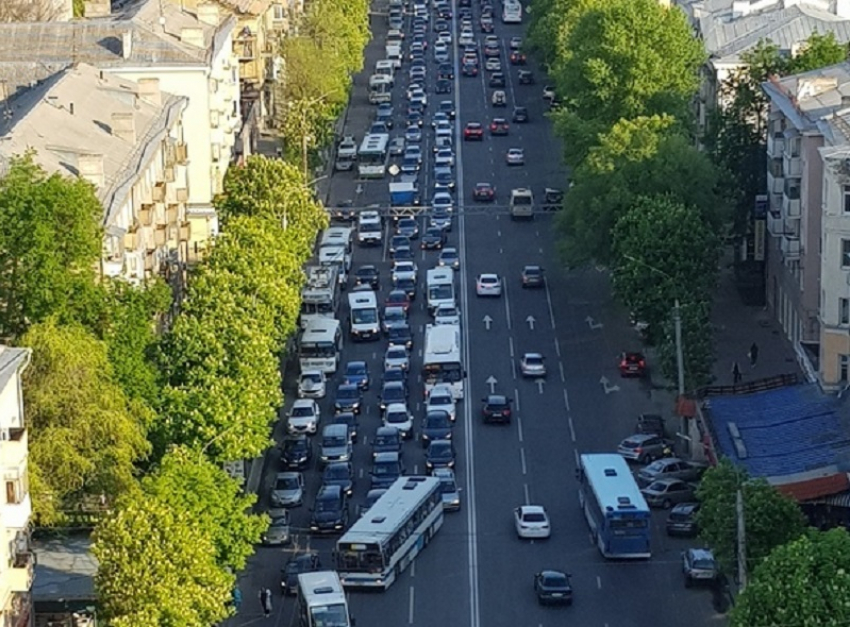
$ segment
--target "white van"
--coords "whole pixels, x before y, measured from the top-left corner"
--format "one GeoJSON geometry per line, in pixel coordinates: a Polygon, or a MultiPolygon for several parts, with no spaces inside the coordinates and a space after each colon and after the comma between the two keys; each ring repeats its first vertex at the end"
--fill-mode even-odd
{"type": "Polygon", "coordinates": [[[532,220],[534,218],[533,207],[533,194],[529,188],[514,188],[511,192],[509,208],[510,212],[511,220],[526,219],[532,220]]]}
{"type": "Polygon", "coordinates": [[[391,61],[395,69],[399,69],[402,64],[402,49],[400,43],[394,44],[388,43],[385,48],[385,52],[387,60],[391,61]]]}
{"type": "Polygon", "coordinates": [[[379,316],[376,295],[371,291],[357,291],[349,294],[349,330],[350,336],[353,340],[376,341],[381,337],[379,316]]]}
{"type": "Polygon", "coordinates": [[[451,268],[445,267],[436,267],[428,270],[426,276],[426,293],[427,307],[430,314],[433,315],[438,307],[444,305],[455,306],[454,277],[454,272],[451,268]]]}
{"type": "Polygon", "coordinates": [[[375,74],[381,74],[392,78],[395,71],[395,67],[392,61],[385,59],[376,62],[375,67],[375,74]]]}
{"type": "Polygon", "coordinates": [[[381,245],[383,237],[383,227],[380,215],[377,211],[362,211],[358,219],[358,243],[362,246],[381,245]]]}

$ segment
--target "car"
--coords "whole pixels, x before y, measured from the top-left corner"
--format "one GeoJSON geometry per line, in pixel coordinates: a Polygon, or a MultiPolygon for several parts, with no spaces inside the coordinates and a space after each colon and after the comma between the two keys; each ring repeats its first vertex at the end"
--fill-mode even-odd
{"type": "Polygon", "coordinates": [[[476,64],[465,62],[462,67],[462,75],[468,77],[478,77],[478,67],[476,64]]]}
{"type": "Polygon", "coordinates": [[[523,354],[520,360],[520,371],[523,377],[537,377],[539,378],[546,377],[547,373],[544,356],[540,353],[534,352],[528,352],[523,354]]]}
{"type": "Polygon", "coordinates": [[[485,70],[492,72],[501,72],[502,68],[500,59],[497,57],[490,57],[485,60],[485,70]]]}
{"type": "Polygon", "coordinates": [[[495,198],[495,188],[489,183],[481,182],[476,184],[473,189],[472,196],[473,200],[477,202],[492,202],[495,198]]]}
{"type": "MultiPolygon", "coordinates": [[[[331,424],[324,427],[322,434],[320,453],[320,463],[325,464],[335,462],[347,462],[351,460],[353,452],[353,445],[348,425],[344,424],[331,424]]],[[[344,412],[348,414],[352,412],[344,412]]]]}
{"type": "Polygon", "coordinates": [[[411,67],[408,73],[409,79],[411,81],[424,81],[426,77],[426,67],[417,66],[415,67],[411,67]]]}
{"type": "Polygon", "coordinates": [[[287,428],[288,432],[293,434],[297,433],[314,434],[317,432],[318,426],[320,419],[320,409],[317,403],[312,399],[299,399],[294,402],[287,419],[287,428]]]}
{"type": "MultiPolygon", "coordinates": [[[[439,135],[435,135],[432,150],[435,153],[443,149],[448,149],[453,150],[454,146],[453,137],[453,131],[451,135],[443,134],[439,135]]],[[[441,128],[447,124],[441,124],[441,128]]],[[[450,121],[447,125],[451,126],[450,121]]]]}
{"type": "MultiPolygon", "coordinates": [[[[342,533],[348,525],[349,516],[347,495],[339,484],[321,485],[314,502],[312,509],[312,517],[310,523],[310,530],[314,533],[342,533]]],[[[326,471],[333,466],[329,464],[326,471]]]]}
{"type": "Polygon", "coordinates": [[[513,51],[522,49],[522,38],[518,36],[512,36],[509,42],[509,48],[513,51]]]}
{"type": "Polygon", "coordinates": [[[543,268],[536,265],[525,265],[521,274],[521,283],[523,288],[541,288],[545,286],[545,277],[543,268]]]}
{"type": "Polygon", "coordinates": [[[287,561],[286,565],[281,571],[281,590],[284,595],[296,595],[298,587],[298,575],[306,573],[319,571],[322,567],[318,552],[308,552],[295,555],[287,561]]]}
{"type": "Polygon", "coordinates": [[[384,123],[388,129],[393,129],[393,108],[391,104],[387,103],[382,103],[378,108],[375,115],[375,121],[384,123]]]}
{"type": "Polygon", "coordinates": [[[550,85],[545,85],[543,88],[542,95],[543,99],[547,101],[551,101],[555,100],[556,96],[555,88],[550,85]]]}
{"type": "Polygon", "coordinates": [[[407,312],[403,307],[395,306],[385,306],[381,320],[382,329],[385,334],[388,333],[390,327],[395,324],[406,323],[408,319],[407,312]]]}
{"type": "Polygon", "coordinates": [[[549,538],[551,534],[550,522],[547,512],[543,506],[535,505],[524,505],[514,509],[514,520],[517,537],[525,539],[542,539],[549,538]]]}
{"type": "Polygon", "coordinates": [[[287,544],[291,541],[290,522],[289,510],[279,508],[268,511],[271,520],[269,526],[262,535],[262,544],[266,546],[277,546],[287,544]]]}
{"type": "Polygon", "coordinates": [[[414,145],[407,146],[403,155],[403,159],[411,158],[415,159],[421,163],[422,159],[422,150],[421,146],[417,144],[412,144],[414,145]]]}
{"type": "Polygon", "coordinates": [[[454,119],[456,114],[454,102],[450,100],[443,100],[439,102],[438,111],[442,112],[446,114],[450,120],[454,119]]]}
{"type": "Polygon", "coordinates": [[[677,479],[658,479],[640,490],[649,507],[660,507],[664,509],[669,509],[674,505],[678,503],[694,501],[696,489],[693,484],[677,479]]]}
{"type": "Polygon", "coordinates": [[[570,580],[570,575],[561,571],[551,570],[542,570],[534,575],[534,589],[539,605],[554,604],[572,605],[573,592],[570,580]]]}
{"type": "Polygon", "coordinates": [[[337,203],[331,210],[331,219],[335,221],[348,222],[355,220],[357,214],[354,208],[354,200],[345,200],[337,203]]]}
{"type": "Polygon", "coordinates": [[[439,64],[438,71],[438,79],[449,80],[454,80],[454,73],[453,64],[446,62],[439,64]]]}
{"type": "Polygon", "coordinates": [[[417,282],[415,278],[407,276],[409,277],[399,277],[394,279],[393,284],[394,289],[400,290],[406,293],[411,302],[415,300],[417,291],[417,282]]]}
{"type": "Polygon", "coordinates": [[[508,149],[505,157],[507,165],[511,166],[518,165],[524,165],[524,149],[515,147],[508,149]]]}
{"type": "Polygon", "coordinates": [[[411,92],[408,98],[409,106],[416,106],[422,108],[427,107],[427,95],[423,89],[416,89],[411,92]]]}
{"type": "Polygon", "coordinates": [[[391,237],[388,247],[390,253],[394,252],[400,248],[411,248],[411,239],[406,235],[396,234],[391,237]]]}
{"type": "Polygon", "coordinates": [[[636,476],[636,479],[639,485],[647,485],[659,479],[673,478],[688,482],[699,480],[708,466],[684,460],[674,457],[656,460],[639,470],[636,476]]]}
{"type": "Polygon", "coordinates": [[[647,368],[646,359],[643,353],[635,351],[625,351],[621,353],[618,364],[619,371],[622,377],[643,377],[646,373],[647,368]]]}
{"type": "Polygon", "coordinates": [[[367,493],[363,503],[359,506],[358,511],[359,517],[363,517],[374,504],[385,494],[387,490],[377,488],[375,489],[370,489],[367,493]]]}
{"type": "MultiPolygon", "coordinates": [[[[419,236],[419,226],[418,222],[415,218],[407,217],[401,217],[396,224],[396,233],[399,235],[405,236],[411,240],[416,240],[419,236]]],[[[397,247],[402,249],[402,246],[397,247]]],[[[409,244],[407,247],[410,248],[409,244]]]]}
{"type": "Polygon", "coordinates": [[[441,95],[452,94],[452,81],[445,79],[439,79],[435,82],[435,86],[434,90],[435,94],[441,95]]]}
{"type": "Polygon", "coordinates": [[[671,446],[671,442],[657,435],[649,434],[634,434],[622,440],[617,449],[617,453],[626,459],[640,463],[649,463],[664,456],[671,446]]]}
{"type": "Polygon", "coordinates": [[[485,43],[483,52],[485,57],[498,57],[500,53],[500,49],[498,44],[485,43]]]}
{"type": "Polygon", "coordinates": [[[482,33],[492,33],[494,30],[494,23],[492,17],[482,17],[479,22],[479,26],[482,33]]]}
{"type": "Polygon", "coordinates": [[[394,262],[391,276],[394,283],[403,278],[409,278],[416,280],[418,269],[416,263],[412,261],[399,260],[394,262]]]}
{"type": "Polygon", "coordinates": [[[410,305],[410,299],[405,291],[397,289],[393,289],[389,293],[385,301],[385,306],[403,307],[408,312],[410,305]]]}
{"type": "Polygon", "coordinates": [[[429,221],[429,226],[440,228],[444,231],[451,231],[452,227],[452,218],[447,208],[443,207],[444,208],[436,208],[432,210],[429,221]]]}
{"type": "Polygon", "coordinates": [[[476,280],[476,295],[480,297],[500,297],[502,293],[502,283],[501,279],[497,274],[487,273],[481,273],[476,280]]]}
{"type": "Polygon", "coordinates": [[[506,93],[502,90],[497,90],[493,92],[491,98],[491,102],[492,106],[497,107],[507,107],[507,100],[506,93]]]}
{"type": "Polygon", "coordinates": [[[452,304],[441,304],[434,310],[434,325],[460,325],[460,312],[456,305],[452,304]]]}
{"type": "Polygon", "coordinates": [[[401,247],[392,252],[391,259],[394,264],[402,262],[407,261],[413,262],[414,256],[412,250],[408,247],[401,247]]]}
{"type": "Polygon", "coordinates": [[[635,433],[641,433],[657,435],[664,437],[665,435],[665,420],[661,415],[655,414],[640,414],[637,419],[635,429],[635,433]]]}
{"type": "Polygon", "coordinates": [[[708,549],[696,548],[690,548],[682,553],[683,561],[683,568],[684,584],[687,589],[696,584],[711,584],[715,582],[719,576],[719,568],[712,552],[708,549]]]}
{"type": "Polygon", "coordinates": [[[326,394],[326,377],[324,372],[317,370],[305,370],[300,374],[298,384],[298,397],[315,399],[320,398],[324,398],[326,394]]]}
{"type": "Polygon", "coordinates": [[[423,447],[427,447],[430,442],[434,440],[448,440],[452,439],[453,429],[453,423],[446,411],[438,409],[433,409],[426,412],[422,422],[422,427],[420,431],[420,437],[423,447]]]}
{"type": "Polygon", "coordinates": [[[372,454],[373,458],[377,455],[383,452],[401,452],[402,448],[402,439],[401,434],[397,428],[393,426],[382,425],[377,429],[372,441],[372,454]]]}
{"type": "Polygon", "coordinates": [[[509,61],[511,65],[520,66],[526,65],[527,61],[527,57],[523,52],[516,50],[518,51],[512,51],[509,56],[509,61]]]}
{"type": "Polygon", "coordinates": [[[665,525],[667,535],[671,536],[694,537],[698,535],[698,526],[696,520],[696,515],[700,508],[700,503],[686,502],[675,505],[670,511],[667,517],[665,525]]]}
{"type": "Polygon", "coordinates": [[[422,132],[418,125],[414,124],[408,126],[405,132],[404,139],[408,142],[421,142],[422,138],[422,132]]]}
{"type": "Polygon", "coordinates": [[[451,387],[446,384],[437,384],[431,389],[426,398],[424,409],[426,413],[430,411],[437,410],[446,412],[452,422],[455,422],[457,417],[456,406],[456,402],[451,387]]]}
{"type": "Polygon", "coordinates": [[[460,270],[460,258],[457,249],[453,247],[444,247],[440,253],[437,264],[439,266],[451,267],[454,270],[460,270]]]}
{"type": "Polygon", "coordinates": [[[446,235],[444,229],[437,227],[428,227],[421,239],[421,248],[427,250],[438,250],[442,249],[446,241],[446,235]]]}
{"type": "Polygon", "coordinates": [[[349,361],[346,365],[343,375],[344,382],[347,384],[353,384],[362,390],[369,390],[370,382],[368,364],[364,361],[349,361]]]}
{"type": "Polygon", "coordinates": [[[405,346],[391,345],[387,348],[384,358],[384,370],[389,370],[395,368],[399,368],[406,371],[409,370],[410,364],[410,357],[408,351],[405,346]]]}
{"type": "Polygon", "coordinates": [[[515,123],[529,123],[529,117],[527,108],[523,106],[518,106],[514,108],[512,115],[512,121],[515,123]]]}
{"type": "Polygon", "coordinates": [[[389,326],[387,333],[387,337],[390,345],[397,345],[406,347],[408,350],[412,350],[413,346],[413,337],[411,329],[408,323],[400,323],[389,326]]]}
{"type": "Polygon", "coordinates": [[[436,128],[439,123],[450,123],[450,119],[446,113],[438,110],[433,115],[431,120],[431,124],[432,128],[436,128]]]}
{"type": "Polygon", "coordinates": [[[421,166],[421,161],[415,157],[411,157],[405,156],[402,160],[401,168],[401,172],[408,174],[413,174],[418,173],[421,166]]]}
{"type": "MultiPolygon", "coordinates": [[[[495,72],[491,74],[488,83],[489,87],[494,88],[502,88],[506,85],[504,74],[501,72],[495,72]]],[[[486,48],[485,50],[485,56],[486,54],[486,48]]]]}
{"type": "Polygon", "coordinates": [[[533,73],[528,70],[519,70],[518,75],[518,83],[521,85],[532,85],[536,82],[533,73]]]}
{"type": "Polygon", "coordinates": [[[452,35],[451,31],[443,31],[445,32],[438,33],[436,39],[436,43],[442,43],[447,45],[451,45],[452,41],[452,35]]]}
{"type": "Polygon", "coordinates": [[[281,449],[281,460],[284,467],[292,469],[302,469],[307,468],[312,460],[312,446],[308,438],[303,434],[296,434],[294,435],[287,435],[282,444],[281,449]]]}
{"type": "Polygon", "coordinates": [[[436,468],[448,468],[452,469],[455,467],[456,455],[454,445],[452,440],[441,439],[439,440],[431,440],[428,445],[425,452],[425,463],[426,469],[429,473],[433,472],[436,468]]]}
{"type": "Polygon", "coordinates": [[[493,422],[510,423],[512,412],[512,399],[500,394],[492,394],[482,398],[483,405],[482,410],[483,419],[485,423],[493,422]]]}
{"type": "Polygon", "coordinates": [[[383,417],[383,424],[386,426],[391,426],[396,428],[404,439],[411,439],[413,436],[413,416],[409,411],[405,403],[391,403],[386,407],[383,417]]]}
{"type": "Polygon", "coordinates": [[[354,479],[355,475],[351,461],[334,461],[327,464],[322,474],[322,486],[338,486],[343,490],[344,494],[350,497],[353,493],[354,479]]]}
{"type": "Polygon", "coordinates": [[[440,480],[440,488],[443,507],[444,511],[458,511],[461,509],[460,488],[458,488],[454,472],[451,468],[434,468],[432,475],[440,480]]]}
{"type": "Polygon", "coordinates": [[[361,413],[362,405],[362,393],[360,389],[357,385],[343,383],[338,386],[336,393],[334,404],[334,408],[336,413],[347,412],[351,412],[357,414],[361,413]]]}
{"type": "Polygon", "coordinates": [[[434,22],[434,26],[433,29],[435,33],[444,32],[448,31],[451,27],[449,23],[445,19],[441,19],[434,22]]]}
{"type": "Polygon", "coordinates": [[[358,438],[359,422],[356,414],[352,412],[343,412],[334,416],[332,423],[345,425],[347,427],[349,439],[352,443],[356,443],[358,438]]]}
{"type": "Polygon", "coordinates": [[[399,136],[391,139],[388,149],[390,155],[395,156],[399,156],[403,154],[405,146],[405,142],[404,138],[399,136]]]}
{"type": "Polygon", "coordinates": [[[304,481],[302,473],[298,472],[283,472],[277,474],[275,478],[275,482],[270,495],[270,502],[273,507],[292,507],[301,506],[303,502],[304,490],[304,481]]]}
{"type": "MultiPolygon", "coordinates": [[[[408,393],[405,383],[397,381],[385,381],[382,386],[379,398],[379,406],[382,411],[391,403],[399,402],[404,403],[407,401],[408,393]]],[[[386,372],[388,372],[393,369],[387,369],[386,372]]]]}
{"type": "Polygon", "coordinates": [[[505,136],[509,134],[509,125],[507,121],[503,118],[494,118],[489,126],[490,134],[496,136],[505,136]]]}
{"type": "Polygon", "coordinates": [[[362,265],[354,272],[355,285],[362,285],[364,284],[369,285],[371,289],[376,291],[379,289],[380,281],[380,273],[377,267],[373,265],[362,265]]]}
{"type": "Polygon", "coordinates": [[[434,60],[438,63],[445,63],[449,61],[450,57],[448,46],[444,43],[436,42],[433,51],[433,56],[434,60]]]}
{"type": "Polygon", "coordinates": [[[454,207],[454,201],[452,195],[448,192],[442,191],[434,194],[431,205],[434,211],[444,211],[452,214],[454,207]]]}
{"type": "Polygon", "coordinates": [[[436,152],[434,156],[435,165],[438,167],[453,167],[455,163],[455,157],[453,151],[450,149],[441,149],[436,152]]]}
{"type": "Polygon", "coordinates": [[[376,121],[371,124],[369,130],[369,134],[389,134],[389,129],[384,121],[376,121]]]}
{"type": "Polygon", "coordinates": [[[372,466],[370,473],[370,489],[386,489],[393,485],[398,478],[404,475],[405,471],[400,452],[383,452],[374,456],[372,466]]]}
{"type": "Polygon", "coordinates": [[[454,190],[455,186],[454,176],[451,168],[444,166],[434,167],[434,177],[435,193],[439,191],[447,191],[450,193],[454,190]]]}

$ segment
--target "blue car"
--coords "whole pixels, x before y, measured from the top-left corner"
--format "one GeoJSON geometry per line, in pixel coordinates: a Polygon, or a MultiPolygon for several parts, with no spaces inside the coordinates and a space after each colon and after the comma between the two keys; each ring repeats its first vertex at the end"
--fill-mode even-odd
{"type": "Polygon", "coordinates": [[[365,361],[352,361],[347,363],[344,375],[344,380],[346,384],[355,385],[362,390],[369,390],[370,382],[368,366],[365,361]]]}

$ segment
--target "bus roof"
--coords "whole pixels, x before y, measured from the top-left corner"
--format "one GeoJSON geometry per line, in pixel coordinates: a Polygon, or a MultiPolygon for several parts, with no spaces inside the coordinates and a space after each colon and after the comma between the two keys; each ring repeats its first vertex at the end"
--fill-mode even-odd
{"type": "Polygon", "coordinates": [[[364,138],[358,151],[360,154],[379,153],[384,153],[387,149],[389,141],[389,135],[385,133],[375,133],[373,134],[367,134],[364,138]]]}
{"type": "Polygon", "coordinates": [[[338,271],[336,267],[332,266],[308,266],[305,270],[306,277],[305,290],[319,290],[332,288],[336,284],[338,271]]]}
{"type": "Polygon", "coordinates": [[[336,335],[339,331],[341,325],[339,320],[331,318],[320,318],[309,320],[304,328],[301,337],[301,342],[336,342],[336,335]]]}
{"type": "Polygon", "coordinates": [[[299,574],[298,579],[301,596],[304,604],[308,607],[342,604],[347,605],[345,594],[337,573],[333,571],[319,571],[299,574]]]}
{"type": "Polygon", "coordinates": [[[582,469],[593,491],[602,510],[607,512],[624,511],[650,511],[631,473],[627,463],[622,456],[615,454],[581,454],[581,461],[582,469]]]}
{"type": "Polygon", "coordinates": [[[333,246],[346,246],[350,245],[353,235],[353,229],[349,227],[339,226],[335,226],[324,230],[320,242],[320,247],[333,246]]]}
{"type": "Polygon", "coordinates": [[[365,291],[361,292],[352,292],[348,294],[349,305],[352,309],[356,308],[377,307],[377,300],[374,292],[370,291],[365,291]]]}
{"type": "Polygon", "coordinates": [[[454,360],[459,360],[460,344],[460,327],[457,325],[428,325],[426,332],[426,336],[424,358],[426,364],[435,359],[450,357],[454,360]]]}
{"type": "Polygon", "coordinates": [[[429,498],[435,490],[439,490],[440,478],[426,476],[407,476],[397,479],[392,485],[367,512],[364,516],[357,520],[341,538],[340,542],[362,543],[373,542],[382,542],[392,536],[413,510],[429,498]]]}
{"type": "Polygon", "coordinates": [[[427,271],[426,280],[428,284],[449,283],[453,283],[454,277],[454,272],[451,268],[445,267],[438,267],[436,268],[432,268],[427,271]]]}

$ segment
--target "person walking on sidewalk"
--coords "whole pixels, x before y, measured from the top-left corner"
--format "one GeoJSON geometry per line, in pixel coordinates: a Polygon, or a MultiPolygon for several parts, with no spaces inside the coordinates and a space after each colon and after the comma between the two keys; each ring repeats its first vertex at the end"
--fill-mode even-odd
{"type": "Polygon", "coordinates": [[[269,617],[272,612],[272,594],[269,588],[262,588],[259,594],[259,597],[263,611],[265,617],[269,617]]]}
{"type": "Polygon", "coordinates": [[[741,382],[742,374],[738,365],[737,361],[733,361],[732,372],[733,380],[733,384],[736,385],[741,382]]]}
{"type": "Polygon", "coordinates": [[[757,345],[754,341],[750,347],[748,355],[750,360],[751,367],[754,368],[757,362],[759,350],[757,345]]]}

